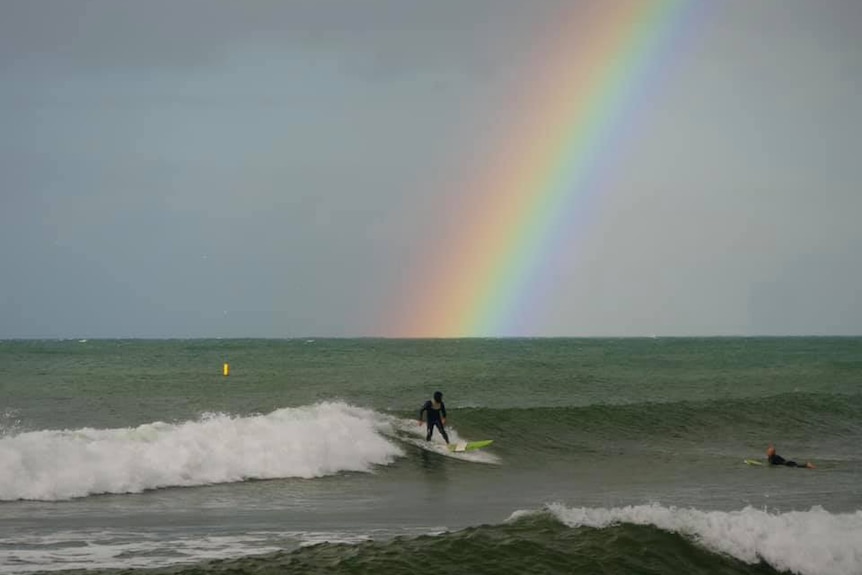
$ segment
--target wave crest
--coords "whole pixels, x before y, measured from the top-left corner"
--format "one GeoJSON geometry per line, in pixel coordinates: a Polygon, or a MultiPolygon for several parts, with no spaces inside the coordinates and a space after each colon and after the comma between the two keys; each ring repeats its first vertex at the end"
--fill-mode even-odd
{"type": "Polygon", "coordinates": [[[0,500],[59,500],[105,493],[131,493],[163,487],[202,485],[256,479],[289,478],[312,478],[347,471],[369,471],[376,465],[386,465],[402,454],[401,448],[383,436],[390,424],[370,410],[334,402],[296,408],[285,408],[263,415],[239,417],[222,414],[206,414],[197,420],[178,423],[153,422],[133,428],[113,429],[44,430],[0,437],[0,500]]]}
{"type": "MultiPolygon", "coordinates": [[[[616,508],[570,508],[560,504],[550,504],[544,510],[569,527],[605,528],[620,524],[646,525],[688,537],[712,551],[728,555],[750,564],[764,561],[777,570],[790,571],[804,575],[857,575],[862,572],[862,512],[833,514],[818,506],[806,511],[797,511],[778,514],[749,507],[736,511],[707,511],[690,508],[684,509],[654,504],[616,508]]],[[[510,518],[511,522],[534,515],[536,511],[517,511],[510,518]]]]}

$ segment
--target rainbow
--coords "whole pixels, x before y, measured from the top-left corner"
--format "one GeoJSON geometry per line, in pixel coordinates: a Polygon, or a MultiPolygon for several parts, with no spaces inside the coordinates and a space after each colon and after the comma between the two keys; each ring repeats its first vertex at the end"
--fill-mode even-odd
{"type": "Polygon", "coordinates": [[[387,333],[404,337],[454,337],[535,335],[536,314],[553,283],[552,263],[559,252],[572,250],[572,227],[586,227],[586,211],[617,167],[618,151],[636,124],[638,107],[647,100],[650,86],[663,76],[698,4],[693,0],[604,0],[600,2],[575,2],[559,20],[560,32],[549,35],[550,45],[536,51],[536,77],[525,79],[530,91],[518,104],[526,112],[510,130],[492,165],[480,166],[482,172],[461,194],[458,205],[451,208],[461,214],[459,228],[436,242],[430,253],[418,256],[426,263],[405,291],[406,297],[387,333]]]}

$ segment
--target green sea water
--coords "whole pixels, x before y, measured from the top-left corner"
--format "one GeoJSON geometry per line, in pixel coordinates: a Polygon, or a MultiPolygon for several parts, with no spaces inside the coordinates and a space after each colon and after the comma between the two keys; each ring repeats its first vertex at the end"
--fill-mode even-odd
{"type": "Polygon", "coordinates": [[[447,572],[769,573],[784,569],[800,573],[860,573],[862,564],[862,338],[799,338],[178,340],[0,341],[0,570],[11,573],[64,569],[98,570],[152,568],[205,573],[409,572],[416,558],[446,556],[447,572]],[[419,407],[436,389],[444,392],[450,433],[461,440],[495,439],[491,447],[460,459],[424,445],[424,431],[416,422],[419,407]],[[746,466],[744,458],[761,458],[769,442],[786,458],[814,462],[816,470],[746,466]]]}
{"type": "Polygon", "coordinates": [[[83,425],[124,426],[156,420],[194,418],[204,410],[244,414],[335,399],[376,409],[413,411],[434,389],[444,390],[450,406],[494,409],[571,407],[653,403],[752,400],[790,393],[844,396],[858,394],[862,369],[862,341],[857,338],[757,338],[655,339],[289,340],[174,340],[8,341],[0,345],[0,365],[3,389],[26,425],[34,428],[83,425]],[[222,374],[223,362],[231,365],[231,375],[226,379],[222,374]]]}

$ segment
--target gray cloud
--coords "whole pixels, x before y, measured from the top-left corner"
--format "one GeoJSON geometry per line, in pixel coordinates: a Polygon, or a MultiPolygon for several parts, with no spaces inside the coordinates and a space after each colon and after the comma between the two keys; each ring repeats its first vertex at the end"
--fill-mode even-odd
{"type": "MultiPolygon", "coordinates": [[[[377,335],[410,275],[419,273],[447,226],[476,216],[459,213],[471,181],[495,168],[502,144],[529,147],[530,142],[513,142],[514,127],[541,113],[525,106],[537,66],[536,50],[569,3],[510,0],[418,2],[155,0],[144,2],[64,0],[7,0],[0,8],[0,240],[0,336],[230,336],[377,335]]],[[[568,219],[571,228],[536,279],[543,299],[524,304],[524,333],[536,335],[601,335],[862,332],[855,286],[862,285],[858,140],[862,124],[858,95],[862,90],[860,2],[766,2],[716,4],[692,25],[686,46],[668,57],[671,65],[629,115],[600,189],[568,219]]]]}
{"type": "Polygon", "coordinates": [[[371,0],[360,2],[337,0],[252,0],[243,3],[226,0],[154,0],[146,2],[114,2],[110,0],[7,0],[0,9],[0,65],[102,68],[214,66],[224,62],[232,49],[250,44],[270,49],[272,58],[295,52],[307,57],[315,52],[345,60],[357,59],[366,69],[387,72],[408,69],[441,59],[471,58],[509,50],[512,42],[525,42],[562,4],[554,1],[531,6],[512,0],[490,2],[404,2],[396,0],[371,0]]]}

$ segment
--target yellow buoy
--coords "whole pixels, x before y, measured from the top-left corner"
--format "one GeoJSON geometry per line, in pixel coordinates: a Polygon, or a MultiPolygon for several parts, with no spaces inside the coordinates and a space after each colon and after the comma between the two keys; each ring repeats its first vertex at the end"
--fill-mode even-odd
{"type": "Polygon", "coordinates": [[[228,376],[230,372],[230,367],[228,363],[226,361],[223,366],[223,374],[224,376],[228,376]]]}

